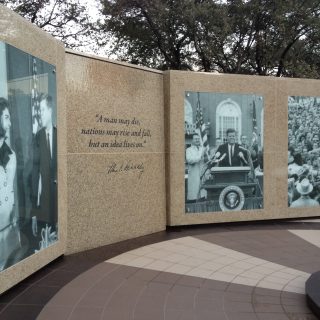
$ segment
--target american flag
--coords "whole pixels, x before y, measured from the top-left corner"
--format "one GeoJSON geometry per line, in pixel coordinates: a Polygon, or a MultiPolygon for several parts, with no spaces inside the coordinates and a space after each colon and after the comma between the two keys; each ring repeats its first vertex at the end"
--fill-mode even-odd
{"type": "Polygon", "coordinates": [[[255,101],[253,98],[253,116],[252,120],[253,128],[254,131],[257,126],[257,124],[256,111],[255,101]]]}
{"type": "Polygon", "coordinates": [[[255,98],[254,96],[253,101],[252,122],[253,129],[252,134],[252,145],[256,145],[258,143],[257,126],[256,108],[255,103],[255,98]]]}
{"type": "Polygon", "coordinates": [[[205,151],[208,157],[209,152],[209,148],[208,139],[206,131],[206,126],[203,120],[203,114],[202,109],[200,103],[200,95],[198,91],[198,96],[196,114],[196,127],[199,134],[201,138],[201,143],[202,145],[205,149],[205,151]]]}
{"type": "Polygon", "coordinates": [[[34,57],[32,60],[32,90],[31,99],[32,115],[33,133],[36,134],[39,129],[40,117],[39,95],[39,79],[37,67],[37,61],[34,57]]]}

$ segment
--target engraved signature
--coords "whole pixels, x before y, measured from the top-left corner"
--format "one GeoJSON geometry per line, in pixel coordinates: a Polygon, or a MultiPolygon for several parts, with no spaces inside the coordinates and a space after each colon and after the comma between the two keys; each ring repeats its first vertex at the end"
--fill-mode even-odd
{"type": "Polygon", "coordinates": [[[138,178],[142,178],[141,177],[144,172],[144,163],[142,162],[136,163],[130,161],[130,160],[128,161],[119,163],[113,162],[107,167],[107,174],[115,174],[123,172],[124,173],[133,172],[137,172],[138,174],[138,178]]]}

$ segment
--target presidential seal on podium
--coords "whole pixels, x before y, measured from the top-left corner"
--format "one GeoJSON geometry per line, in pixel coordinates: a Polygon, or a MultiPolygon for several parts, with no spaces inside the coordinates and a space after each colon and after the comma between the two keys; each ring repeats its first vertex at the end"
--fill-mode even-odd
{"type": "Polygon", "coordinates": [[[240,210],[242,209],[244,205],[245,199],[244,193],[240,187],[231,185],[232,186],[225,187],[221,192],[219,198],[219,205],[222,211],[233,211],[240,210]]]}

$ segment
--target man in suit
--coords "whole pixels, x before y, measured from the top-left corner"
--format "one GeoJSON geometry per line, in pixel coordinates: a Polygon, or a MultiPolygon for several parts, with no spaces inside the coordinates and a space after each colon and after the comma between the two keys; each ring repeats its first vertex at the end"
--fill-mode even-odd
{"type": "Polygon", "coordinates": [[[230,128],[226,130],[227,139],[227,143],[220,145],[216,152],[214,156],[215,163],[219,163],[219,166],[226,167],[232,167],[236,166],[247,165],[247,162],[244,155],[245,151],[245,149],[239,145],[236,141],[236,132],[234,129],[230,128]]]}
{"type": "Polygon", "coordinates": [[[241,139],[240,137],[241,142],[241,146],[246,149],[247,149],[249,148],[248,139],[246,135],[241,135],[241,139]]]}
{"type": "Polygon", "coordinates": [[[34,154],[32,178],[32,200],[33,206],[32,231],[35,237],[47,225],[51,228],[51,232],[56,229],[57,219],[57,130],[52,121],[53,113],[53,100],[51,96],[47,95],[42,95],[40,98],[40,116],[42,128],[36,133],[34,139],[34,154]]]}
{"type": "MultiPolygon", "coordinates": [[[[243,148],[242,150],[244,155],[244,159],[246,160],[242,160],[242,163],[247,166],[249,165],[249,154],[248,152],[250,147],[248,141],[248,139],[246,135],[241,135],[240,140],[241,144],[240,145],[240,149],[243,148]]],[[[256,150],[252,149],[253,152],[256,152],[254,151],[256,150]]]]}

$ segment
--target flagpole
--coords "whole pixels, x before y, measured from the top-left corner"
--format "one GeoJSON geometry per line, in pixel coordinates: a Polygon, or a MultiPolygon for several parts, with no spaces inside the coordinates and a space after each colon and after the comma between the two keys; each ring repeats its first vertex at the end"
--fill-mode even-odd
{"type": "Polygon", "coordinates": [[[200,102],[200,94],[201,93],[197,92],[197,99],[196,118],[196,130],[200,137],[201,146],[206,149],[205,150],[206,154],[209,160],[209,148],[208,139],[206,131],[206,126],[203,120],[203,115],[202,108],[200,102]]]}

